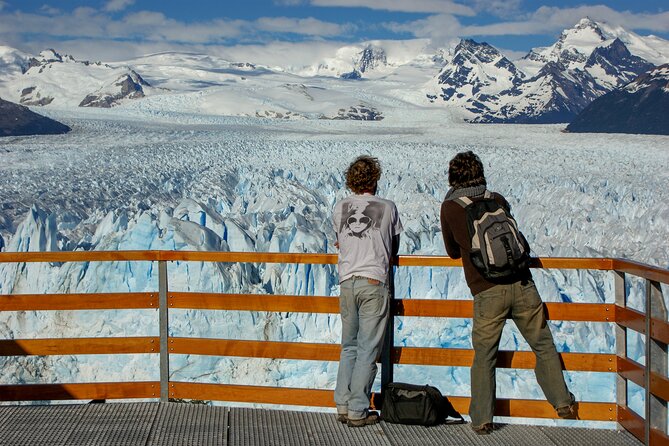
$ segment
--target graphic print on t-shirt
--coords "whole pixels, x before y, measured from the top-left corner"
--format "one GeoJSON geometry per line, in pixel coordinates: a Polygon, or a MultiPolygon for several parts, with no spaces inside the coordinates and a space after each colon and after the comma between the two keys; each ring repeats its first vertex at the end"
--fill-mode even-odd
{"type": "Polygon", "coordinates": [[[371,237],[373,232],[379,231],[384,213],[384,207],[383,203],[373,202],[356,201],[351,203],[344,204],[342,211],[342,219],[340,224],[339,233],[359,238],[367,238],[371,237]]]}

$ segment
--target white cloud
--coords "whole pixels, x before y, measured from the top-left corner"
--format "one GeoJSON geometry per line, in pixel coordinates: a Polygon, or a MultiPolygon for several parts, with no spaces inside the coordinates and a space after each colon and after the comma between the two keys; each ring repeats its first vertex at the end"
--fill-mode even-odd
{"type": "Polygon", "coordinates": [[[280,6],[296,6],[307,3],[308,0],[274,0],[273,3],[280,6]]]}
{"type": "Polygon", "coordinates": [[[512,61],[515,61],[525,56],[528,52],[527,50],[523,51],[511,50],[512,49],[502,48],[497,48],[500,53],[508,59],[512,61]]]}
{"type": "Polygon", "coordinates": [[[329,37],[339,35],[351,29],[351,25],[341,25],[333,23],[324,22],[313,18],[309,18],[301,19],[285,17],[259,18],[255,24],[259,30],[277,33],[290,33],[304,35],[329,37]]]}
{"type": "Polygon", "coordinates": [[[606,22],[613,25],[618,25],[630,30],[641,29],[659,32],[669,32],[669,12],[655,14],[643,13],[619,12],[601,4],[596,6],[584,6],[573,8],[541,7],[521,21],[504,22],[488,25],[463,27],[462,32],[466,35],[514,35],[545,34],[559,32],[563,29],[573,27],[581,18],[588,17],[594,20],[606,22]]]}
{"type": "Polygon", "coordinates": [[[9,14],[0,14],[0,37],[4,35],[21,35],[27,30],[39,30],[49,38],[80,38],[85,37],[93,39],[131,39],[139,43],[150,42],[170,42],[180,44],[220,44],[230,40],[243,42],[267,40],[269,34],[294,34],[312,37],[324,37],[331,38],[348,32],[355,27],[350,24],[339,24],[311,18],[265,17],[253,21],[221,19],[189,23],[170,18],[159,12],[143,11],[128,14],[118,19],[89,7],[82,7],[70,12],[59,12],[55,14],[40,14],[17,12],[9,14]]]}
{"type": "Polygon", "coordinates": [[[344,44],[340,42],[327,41],[305,42],[292,42],[276,41],[265,44],[243,45],[236,45],[232,46],[191,43],[153,42],[135,42],[108,40],[93,40],[83,38],[63,41],[54,39],[48,39],[30,42],[30,45],[21,45],[22,50],[35,55],[45,48],[54,48],[62,54],[69,54],[79,60],[85,60],[109,62],[130,61],[134,58],[167,51],[175,51],[208,54],[220,57],[233,62],[248,62],[273,67],[290,67],[301,68],[307,65],[317,63],[325,58],[330,57],[344,44]]]}
{"type": "Polygon", "coordinates": [[[20,35],[27,31],[32,32],[38,30],[43,34],[51,36],[72,36],[91,37],[106,36],[105,30],[109,19],[90,8],[79,8],[69,14],[62,14],[55,16],[49,16],[41,14],[28,14],[20,12],[16,12],[11,14],[0,14],[0,35],[5,34],[13,34],[20,35]]]}
{"type": "Polygon", "coordinates": [[[629,29],[644,29],[659,32],[669,32],[669,12],[649,13],[633,13],[629,11],[624,11],[620,12],[603,5],[596,5],[594,6],[583,6],[572,8],[566,8],[562,9],[554,7],[548,7],[544,6],[538,9],[529,17],[529,21],[557,28],[568,26],[572,26],[582,18],[587,16],[596,21],[604,21],[614,25],[619,25],[629,29]]]}
{"type": "Polygon", "coordinates": [[[427,13],[450,14],[465,16],[471,16],[475,15],[474,10],[468,6],[456,3],[450,0],[414,0],[410,1],[406,0],[311,0],[312,6],[333,7],[359,7],[377,10],[418,13],[427,13]]]}
{"type": "Polygon", "coordinates": [[[8,5],[7,2],[3,1],[0,0],[0,11],[1,11],[8,5]]]}
{"type": "Polygon", "coordinates": [[[107,27],[111,36],[122,38],[134,38],[140,41],[187,43],[220,43],[226,39],[239,37],[248,26],[247,22],[235,20],[227,20],[219,19],[206,22],[185,23],[166,17],[161,13],[146,11],[126,15],[122,20],[110,22],[107,27]]]}
{"type": "Polygon", "coordinates": [[[522,0],[473,0],[472,5],[477,12],[484,12],[499,17],[511,17],[516,16],[520,13],[522,0]]]}
{"type": "Polygon", "coordinates": [[[656,32],[669,32],[669,12],[663,12],[655,14],[647,13],[618,12],[606,6],[596,5],[571,8],[563,8],[542,6],[533,12],[522,16],[522,20],[500,22],[486,25],[462,25],[457,18],[449,14],[432,15],[424,19],[403,23],[387,23],[383,26],[392,31],[409,33],[417,37],[433,39],[439,43],[454,37],[520,35],[554,35],[567,28],[573,27],[581,18],[588,17],[594,20],[606,22],[612,25],[618,25],[630,30],[648,30],[656,32]]]}
{"type": "Polygon", "coordinates": [[[121,11],[125,9],[129,6],[135,3],[135,0],[110,0],[105,4],[104,10],[110,12],[116,12],[121,11]]]}
{"type": "Polygon", "coordinates": [[[261,45],[238,45],[230,47],[218,47],[213,49],[216,55],[232,61],[249,62],[274,67],[288,67],[301,68],[306,65],[315,64],[327,57],[331,57],[344,44],[340,42],[328,41],[304,42],[293,42],[276,41],[261,45]]]}
{"type": "Polygon", "coordinates": [[[140,56],[167,51],[178,51],[206,53],[207,49],[203,46],[189,45],[183,45],[165,42],[137,43],[133,42],[109,40],[94,40],[83,38],[79,39],[65,40],[48,39],[31,41],[29,45],[22,44],[19,49],[32,54],[37,54],[46,48],[55,48],[59,53],[71,55],[78,60],[83,60],[109,62],[124,61],[140,56]]]}
{"type": "Polygon", "coordinates": [[[61,13],[59,9],[46,4],[45,4],[41,6],[39,10],[43,13],[49,15],[57,15],[61,13]]]}
{"type": "Polygon", "coordinates": [[[384,27],[394,32],[409,33],[419,38],[428,38],[438,45],[443,45],[453,39],[461,36],[463,27],[457,19],[452,15],[443,14],[441,15],[432,15],[426,18],[407,23],[384,23],[384,27]]]}

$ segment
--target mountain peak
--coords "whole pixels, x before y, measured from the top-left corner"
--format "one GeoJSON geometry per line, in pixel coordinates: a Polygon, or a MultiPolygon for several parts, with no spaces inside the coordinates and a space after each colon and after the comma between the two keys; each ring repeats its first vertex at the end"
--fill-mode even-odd
{"type": "Polygon", "coordinates": [[[564,30],[561,34],[559,40],[563,46],[569,46],[576,47],[587,46],[600,43],[608,39],[600,24],[587,17],[585,17],[578,22],[574,27],[564,30]]]}
{"type": "Polygon", "coordinates": [[[444,66],[436,79],[438,91],[436,95],[428,96],[433,101],[439,96],[445,101],[460,104],[464,104],[466,108],[477,113],[487,108],[484,103],[495,102],[494,98],[500,91],[509,89],[519,84],[524,76],[517,68],[496,49],[487,43],[479,43],[470,39],[462,39],[456,47],[453,56],[444,66]]]}
{"type": "Polygon", "coordinates": [[[490,63],[499,58],[503,57],[497,49],[485,42],[477,42],[471,39],[461,39],[461,40],[454,50],[454,55],[453,59],[455,63],[462,64],[465,59],[473,63],[490,63]]]}
{"type": "Polygon", "coordinates": [[[50,48],[45,50],[44,50],[39,53],[39,57],[41,58],[42,62],[62,62],[64,57],[54,50],[55,49],[50,48]]]}
{"type": "Polygon", "coordinates": [[[581,29],[589,28],[596,29],[600,29],[599,24],[595,21],[590,18],[590,17],[587,16],[581,19],[580,19],[578,23],[576,24],[574,28],[581,29]]]}
{"type": "Polygon", "coordinates": [[[387,57],[385,52],[382,48],[371,46],[373,45],[369,44],[363,50],[360,54],[360,58],[356,65],[357,70],[361,73],[371,70],[380,66],[387,64],[387,57]]]}

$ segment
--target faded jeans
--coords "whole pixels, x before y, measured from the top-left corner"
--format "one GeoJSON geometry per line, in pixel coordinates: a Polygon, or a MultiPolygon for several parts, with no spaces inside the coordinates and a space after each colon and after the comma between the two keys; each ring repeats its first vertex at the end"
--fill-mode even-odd
{"type": "Polygon", "coordinates": [[[340,310],[342,325],[342,333],[341,352],[336,385],[334,396],[338,413],[345,414],[351,419],[360,419],[365,417],[370,404],[371,389],[378,369],[377,362],[380,356],[389,315],[389,295],[387,287],[382,283],[355,276],[341,283],[340,290],[340,310]]]}
{"type": "Polygon", "coordinates": [[[534,283],[530,280],[524,284],[518,282],[508,285],[498,285],[474,296],[474,311],[472,340],[475,353],[474,361],[471,370],[471,401],[469,411],[473,428],[493,421],[496,389],[496,361],[501,335],[508,315],[513,319],[517,327],[536,355],[536,363],[535,372],[537,380],[547,399],[556,409],[573,403],[573,397],[568,390],[563,376],[561,360],[556,350],[551,332],[546,322],[543,305],[534,283]]]}

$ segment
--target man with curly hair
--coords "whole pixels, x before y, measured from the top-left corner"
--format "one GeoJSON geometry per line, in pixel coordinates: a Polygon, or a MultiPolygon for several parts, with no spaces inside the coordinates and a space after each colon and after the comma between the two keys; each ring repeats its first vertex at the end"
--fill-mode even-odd
{"type": "Polygon", "coordinates": [[[360,156],[350,165],[346,173],[346,184],[354,194],[336,203],[333,214],[334,227],[337,235],[336,245],[340,249],[338,265],[340,286],[340,311],[342,323],[341,353],[335,391],[335,399],[339,421],[351,427],[358,427],[378,423],[379,413],[369,410],[371,390],[377,371],[377,362],[380,356],[389,315],[389,273],[393,257],[397,254],[402,226],[396,206],[393,202],[376,196],[378,182],[381,175],[381,168],[377,159],[369,156],[360,156]]]}
{"type": "Polygon", "coordinates": [[[511,207],[502,195],[488,191],[482,163],[477,155],[470,151],[459,153],[449,162],[448,179],[450,188],[441,206],[441,225],[446,251],[451,258],[461,258],[467,283],[474,297],[472,340],[475,355],[471,370],[471,401],[469,411],[473,430],[478,434],[488,434],[492,432],[496,390],[495,383],[495,372],[500,339],[507,317],[512,319],[536,355],[535,375],[546,397],[561,418],[577,418],[577,404],[565,383],[560,358],[556,350],[551,332],[546,322],[543,306],[528,267],[505,279],[492,281],[485,278],[474,265],[471,258],[472,240],[469,233],[466,211],[458,201],[464,199],[473,202],[490,197],[509,212],[511,207]]]}

